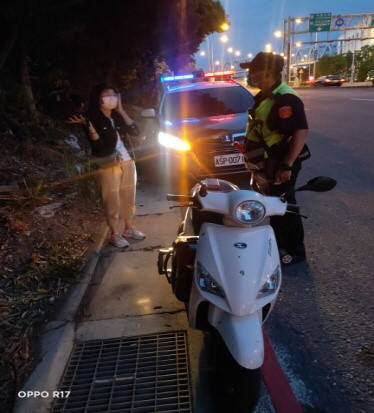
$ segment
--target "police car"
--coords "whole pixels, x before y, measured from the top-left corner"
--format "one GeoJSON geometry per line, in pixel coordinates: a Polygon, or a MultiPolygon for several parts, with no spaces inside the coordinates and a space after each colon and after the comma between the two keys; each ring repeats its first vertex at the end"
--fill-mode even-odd
{"type": "Polygon", "coordinates": [[[254,103],[253,96],[248,90],[232,79],[234,72],[229,71],[202,74],[198,77],[194,74],[175,76],[169,76],[161,78],[164,88],[158,109],[147,109],[142,112],[143,117],[155,117],[157,122],[155,137],[158,143],[160,155],[160,167],[169,170],[169,174],[178,180],[183,173],[186,176],[191,174],[200,179],[211,176],[218,177],[247,173],[245,168],[243,155],[235,149],[234,142],[244,143],[245,132],[248,116],[248,110],[254,103]]]}

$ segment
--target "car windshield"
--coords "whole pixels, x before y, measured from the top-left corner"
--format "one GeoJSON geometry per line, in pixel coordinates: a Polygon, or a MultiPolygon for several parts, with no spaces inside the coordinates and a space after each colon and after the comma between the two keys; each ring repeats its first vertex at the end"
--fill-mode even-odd
{"type": "Polygon", "coordinates": [[[340,78],[340,76],[338,75],[328,75],[330,76],[326,76],[330,79],[335,80],[339,80],[340,78]]]}
{"type": "Polygon", "coordinates": [[[162,110],[162,115],[166,118],[172,120],[192,118],[199,118],[222,115],[242,113],[247,111],[253,104],[253,97],[247,90],[239,86],[227,87],[208,88],[199,90],[175,92],[167,95],[162,110]]]}

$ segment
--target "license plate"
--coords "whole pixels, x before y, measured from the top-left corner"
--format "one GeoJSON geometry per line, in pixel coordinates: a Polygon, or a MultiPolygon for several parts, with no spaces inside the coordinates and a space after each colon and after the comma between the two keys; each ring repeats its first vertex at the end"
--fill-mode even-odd
{"type": "Polygon", "coordinates": [[[236,154],[220,155],[214,157],[215,167],[220,167],[236,165],[244,164],[244,158],[243,154],[239,153],[234,153],[236,154]]]}

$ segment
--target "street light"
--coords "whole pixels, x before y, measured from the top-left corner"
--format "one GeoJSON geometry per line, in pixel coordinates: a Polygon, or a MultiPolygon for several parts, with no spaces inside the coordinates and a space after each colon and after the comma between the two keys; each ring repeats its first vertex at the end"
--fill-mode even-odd
{"type": "Polygon", "coordinates": [[[295,21],[296,24],[301,24],[303,20],[300,18],[296,18],[295,21]]]}
{"type": "Polygon", "coordinates": [[[227,22],[223,22],[225,23],[221,24],[220,28],[222,29],[220,30],[227,31],[228,31],[230,27],[230,26],[227,22]]]}
{"type": "Polygon", "coordinates": [[[228,40],[228,36],[225,34],[220,37],[220,41],[223,43],[226,43],[228,40]]]}
{"type": "Polygon", "coordinates": [[[282,32],[279,30],[278,30],[274,32],[274,36],[277,38],[281,38],[282,36],[282,32]]]}
{"type": "Polygon", "coordinates": [[[238,49],[235,53],[236,56],[240,56],[241,54],[241,53],[238,49]]]}
{"type": "Polygon", "coordinates": [[[220,65],[220,61],[216,60],[218,61],[215,61],[215,65],[218,65],[216,66],[220,65]]]}
{"type": "Polygon", "coordinates": [[[298,48],[302,46],[302,43],[300,42],[296,42],[296,47],[298,47],[298,48]]]}
{"type": "Polygon", "coordinates": [[[252,56],[252,53],[248,53],[247,57],[248,55],[248,58],[252,58],[253,54],[252,56]]]}
{"type": "Polygon", "coordinates": [[[201,51],[200,54],[200,56],[205,56],[206,55],[205,51],[201,51]]]}
{"type": "Polygon", "coordinates": [[[272,50],[272,45],[269,43],[265,45],[265,51],[267,52],[271,52],[272,50]]]}
{"type": "Polygon", "coordinates": [[[234,48],[230,47],[226,50],[230,53],[233,53],[233,49],[234,48]]]}
{"type": "Polygon", "coordinates": [[[234,65],[231,65],[230,68],[233,69],[234,69],[234,65]]]}

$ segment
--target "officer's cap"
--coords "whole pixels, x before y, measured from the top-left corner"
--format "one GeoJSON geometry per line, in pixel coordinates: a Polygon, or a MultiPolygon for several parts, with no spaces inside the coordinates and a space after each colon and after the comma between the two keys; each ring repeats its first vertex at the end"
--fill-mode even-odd
{"type": "Polygon", "coordinates": [[[260,52],[249,62],[240,63],[240,67],[244,69],[248,69],[253,72],[260,71],[264,71],[276,74],[278,74],[282,72],[284,65],[284,58],[279,55],[276,55],[272,53],[266,52],[260,52]]]}

